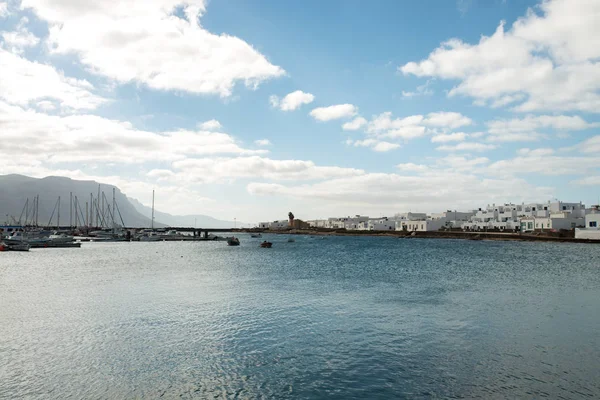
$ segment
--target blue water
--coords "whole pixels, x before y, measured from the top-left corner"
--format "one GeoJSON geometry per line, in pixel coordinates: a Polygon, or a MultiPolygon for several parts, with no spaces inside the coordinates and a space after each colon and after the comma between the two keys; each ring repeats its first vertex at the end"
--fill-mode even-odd
{"type": "Polygon", "coordinates": [[[287,243],[287,236],[272,236],[273,249],[258,249],[259,240],[242,235],[240,247],[228,247],[224,242],[88,243],[77,249],[34,249],[28,253],[0,253],[0,398],[78,399],[181,398],[336,398],[340,399],[415,398],[553,398],[576,399],[600,398],[600,246],[591,245],[352,237],[296,237],[296,243],[287,243]]]}

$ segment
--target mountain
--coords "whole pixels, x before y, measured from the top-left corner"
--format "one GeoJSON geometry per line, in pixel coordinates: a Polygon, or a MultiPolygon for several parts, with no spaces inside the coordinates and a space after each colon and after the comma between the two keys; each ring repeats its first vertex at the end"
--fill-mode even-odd
{"type": "MultiPolygon", "coordinates": [[[[14,222],[12,218],[18,220],[24,209],[25,202],[29,199],[29,223],[32,219],[33,202],[34,196],[39,195],[39,214],[38,223],[42,226],[47,226],[52,216],[52,226],[57,225],[58,213],[56,209],[58,196],[61,196],[60,207],[60,226],[67,226],[70,222],[70,193],[77,197],[79,204],[78,210],[79,220],[85,220],[86,208],[86,201],[89,209],[93,209],[90,205],[90,194],[97,199],[99,185],[106,198],[105,203],[112,206],[112,192],[114,187],[117,206],[125,226],[130,227],[151,227],[151,222],[150,218],[140,213],[120,190],[114,186],[91,181],[74,180],[69,178],[52,176],[40,179],[14,174],[9,175],[0,175],[0,223],[14,222]]],[[[158,221],[156,217],[154,227],[165,227],[158,221]]],[[[116,223],[121,224],[121,219],[117,213],[115,219],[116,223]]],[[[21,219],[24,224],[26,212],[24,212],[21,219]]],[[[72,216],[72,223],[75,224],[75,216],[72,216]]],[[[93,217],[97,213],[92,212],[93,217]]]]}
{"type": "MultiPolygon", "coordinates": [[[[188,227],[209,228],[232,228],[250,225],[246,223],[219,220],[209,216],[203,215],[190,215],[178,216],[154,210],[155,221],[160,221],[163,223],[173,227],[188,227]]],[[[128,198],[129,202],[133,205],[138,212],[148,218],[151,218],[152,212],[151,207],[146,206],[137,200],[132,198],[128,198]]]]}

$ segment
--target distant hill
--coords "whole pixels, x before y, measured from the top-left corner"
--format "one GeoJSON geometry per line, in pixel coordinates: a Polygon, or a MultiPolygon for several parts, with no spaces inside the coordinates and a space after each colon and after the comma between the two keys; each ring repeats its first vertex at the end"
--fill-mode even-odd
{"type": "MultiPolygon", "coordinates": [[[[13,222],[11,216],[18,220],[28,197],[31,210],[35,195],[39,195],[39,215],[38,222],[42,227],[47,225],[54,210],[59,196],[61,197],[60,210],[60,225],[65,226],[70,224],[70,207],[69,200],[71,191],[77,197],[81,207],[80,214],[85,218],[85,203],[90,201],[90,194],[97,198],[99,182],[75,180],[69,178],[52,176],[40,179],[14,174],[9,175],[0,175],[0,223],[5,223],[8,215],[9,222],[13,222]]],[[[103,191],[109,203],[112,203],[112,190],[115,186],[115,198],[125,226],[132,227],[151,227],[151,222],[150,218],[140,213],[130,202],[127,197],[116,186],[105,184],[100,184],[101,191],[103,191]]],[[[52,219],[52,225],[57,225],[57,214],[56,210],[52,219]]],[[[156,217],[154,227],[164,227],[165,225],[160,223],[156,217]]],[[[120,218],[116,217],[116,222],[120,224],[120,218]]],[[[23,214],[22,220],[24,224],[25,215],[23,214]]],[[[73,225],[75,222],[75,217],[73,217],[73,225]]]]}
{"type": "MultiPolygon", "coordinates": [[[[95,181],[74,180],[69,178],[52,176],[40,179],[14,174],[9,175],[0,175],[0,225],[7,221],[12,224],[13,218],[18,220],[29,198],[30,222],[34,196],[39,195],[39,213],[38,224],[46,227],[52,215],[52,226],[56,226],[58,213],[55,209],[58,197],[61,196],[60,211],[60,226],[67,226],[70,222],[70,193],[77,197],[81,208],[79,220],[85,219],[86,208],[86,202],[90,203],[90,194],[97,198],[99,185],[109,204],[112,204],[112,191],[115,187],[115,198],[125,226],[130,227],[150,227],[152,210],[135,199],[128,197],[113,185],[101,184],[95,181]]],[[[236,224],[232,221],[223,221],[204,215],[194,215],[176,216],[155,210],[155,221],[154,226],[158,228],[169,226],[178,227],[191,227],[206,228],[233,228],[236,224]]],[[[25,223],[25,212],[20,219],[25,223]]],[[[120,225],[120,219],[117,215],[116,222],[120,225]]],[[[237,222],[237,226],[241,227],[243,223],[237,222]]],[[[72,221],[75,225],[75,216],[72,221]]]]}
{"type": "MultiPolygon", "coordinates": [[[[178,227],[187,227],[208,228],[233,228],[234,226],[241,227],[242,225],[246,226],[250,224],[241,222],[227,221],[219,220],[209,216],[203,215],[191,215],[177,216],[155,210],[154,213],[155,217],[155,221],[159,221],[169,226],[178,227]]],[[[146,206],[137,200],[132,198],[128,198],[129,202],[133,205],[138,212],[151,219],[152,211],[151,207],[146,206]]]]}

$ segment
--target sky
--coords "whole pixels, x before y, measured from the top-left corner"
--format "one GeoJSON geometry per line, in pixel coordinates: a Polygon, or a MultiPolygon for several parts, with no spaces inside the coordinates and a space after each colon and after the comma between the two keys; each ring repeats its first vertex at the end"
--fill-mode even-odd
{"type": "Polygon", "coordinates": [[[600,195],[600,0],[512,0],[406,1],[308,0],[300,2],[253,0],[0,0],[0,174],[16,173],[37,177],[56,175],[116,184],[123,192],[149,206],[155,189],[157,209],[174,214],[205,214],[221,219],[253,222],[285,219],[289,210],[304,220],[358,214],[376,217],[402,212],[438,212],[448,210],[468,210],[494,203],[548,202],[555,199],[596,204],[600,195]]]}

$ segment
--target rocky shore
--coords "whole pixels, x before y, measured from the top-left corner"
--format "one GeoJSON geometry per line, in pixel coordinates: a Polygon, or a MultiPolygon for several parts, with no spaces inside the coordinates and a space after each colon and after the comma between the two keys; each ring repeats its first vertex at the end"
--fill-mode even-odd
{"type": "MultiPolygon", "coordinates": [[[[321,236],[374,236],[395,237],[405,239],[419,238],[436,239],[450,239],[498,241],[523,241],[577,243],[593,243],[600,244],[600,240],[582,239],[575,239],[572,232],[568,231],[564,232],[539,232],[523,234],[519,233],[491,232],[438,231],[416,232],[394,231],[359,231],[337,230],[315,229],[291,229],[289,230],[259,230],[264,233],[321,236]]],[[[258,230],[248,230],[248,232],[258,232],[258,230]]]]}

